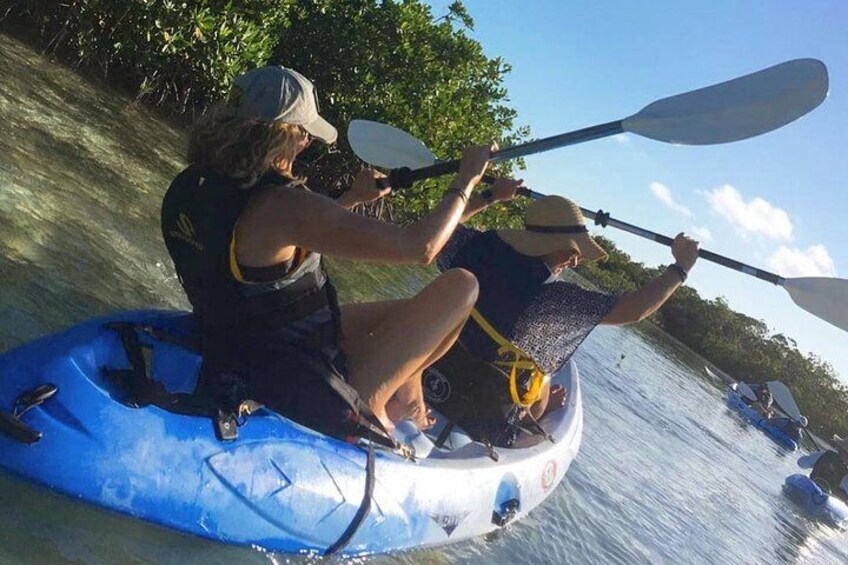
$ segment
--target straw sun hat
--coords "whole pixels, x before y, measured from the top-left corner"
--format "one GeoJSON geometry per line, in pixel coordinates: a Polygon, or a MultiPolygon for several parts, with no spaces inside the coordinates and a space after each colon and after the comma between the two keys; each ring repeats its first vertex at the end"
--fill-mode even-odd
{"type": "Polygon", "coordinates": [[[566,249],[575,249],[579,251],[581,260],[588,261],[606,260],[608,256],[604,249],[589,236],[580,208],[573,202],[560,196],[547,196],[534,201],[527,209],[525,216],[525,228],[521,230],[497,230],[498,236],[520,254],[537,257],[556,251],[566,249]]]}

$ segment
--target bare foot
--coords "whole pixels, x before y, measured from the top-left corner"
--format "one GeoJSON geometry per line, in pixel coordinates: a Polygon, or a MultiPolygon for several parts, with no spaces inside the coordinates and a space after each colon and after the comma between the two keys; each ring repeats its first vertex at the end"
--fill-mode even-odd
{"type": "Polygon", "coordinates": [[[415,420],[417,427],[422,431],[426,430],[432,427],[436,424],[436,417],[432,414],[432,410],[425,407],[424,416],[423,418],[419,418],[415,420]]]}
{"type": "Polygon", "coordinates": [[[405,404],[397,400],[396,396],[392,396],[386,404],[385,410],[388,417],[393,421],[398,421],[402,420],[409,409],[405,404]]]}
{"type": "Polygon", "coordinates": [[[389,433],[393,432],[395,428],[393,421],[389,418],[385,411],[377,412],[379,411],[374,411],[373,414],[378,419],[385,429],[389,433]]]}
{"type": "Polygon", "coordinates": [[[411,420],[421,431],[431,427],[436,423],[436,419],[431,414],[431,410],[422,402],[414,402],[407,404],[397,401],[394,397],[386,404],[386,414],[394,423],[403,420],[411,420]]]}
{"type": "Polygon", "coordinates": [[[549,400],[544,414],[560,409],[565,406],[567,398],[567,390],[561,385],[555,385],[550,389],[549,400]]]}

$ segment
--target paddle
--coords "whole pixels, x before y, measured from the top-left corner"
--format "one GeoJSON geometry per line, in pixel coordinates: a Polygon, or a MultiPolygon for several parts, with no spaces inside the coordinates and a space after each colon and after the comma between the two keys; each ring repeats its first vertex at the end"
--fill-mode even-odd
{"type": "Polygon", "coordinates": [[[758,401],[758,397],[752,388],[745,382],[740,381],[736,383],[736,390],[749,400],[754,402],[758,401]]]}
{"type": "MultiPolygon", "coordinates": [[[[780,381],[770,381],[766,384],[773,396],[774,400],[788,416],[797,422],[802,423],[802,416],[799,408],[791,392],[785,384],[780,381]]],[[[822,450],[821,446],[808,429],[806,425],[801,425],[802,429],[806,432],[806,437],[808,437],[817,450],[822,450]]]]}
{"type": "Polygon", "coordinates": [[[735,384],[736,381],[729,377],[723,374],[719,374],[715,372],[708,367],[704,365],[704,369],[706,373],[712,380],[721,382],[729,386],[735,384]]]}
{"type": "MultiPolygon", "coordinates": [[[[779,128],[799,118],[814,109],[826,98],[828,89],[828,74],[824,63],[814,59],[796,59],[722,83],[655,101],[630,117],[502,149],[492,154],[491,162],[500,162],[583,142],[628,132],[659,141],[678,144],[699,145],[726,143],[750,138],[779,128]]],[[[401,165],[402,160],[390,159],[394,165],[385,184],[397,189],[410,187],[415,181],[456,172],[459,167],[459,159],[422,166],[413,170],[411,164],[401,165]]],[[[362,147],[379,140],[367,138],[368,130],[358,128],[357,119],[350,124],[348,135],[351,145],[362,147]]],[[[374,163],[353,149],[364,161],[374,163]]]]}
{"type": "MultiPolygon", "coordinates": [[[[726,267],[784,287],[796,305],[810,313],[848,332],[848,280],[836,278],[817,277],[786,278],[701,248],[699,257],[726,267]]],[[[348,132],[348,138],[354,151],[359,158],[374,166],[391,168],[399,166],[420,167],[439,161],[423,143],[406,132],[395,127],[375,122],[358,120],[351,123],[348,132]]],[[[613,218],[602,210],[595,212],[581,207],[584,215],[595,220],[595,224],[604,227],[611,226],[670,247],[674,239],[613,218]]],[[[529,189],[523,189],[524,193],[535,199],[545,196],[529,189]]],[[[486,176],[486,182],[494,180],[486,176]]]]}
{"type": "Polygon", "coordinates": [[[801,420],[801,412],[797,405],[791,392],[785,384],[780,381],[769,381],[766,384],[774,399],[778,406],[791,418],[797,422],[801,420]]]}
{"type": "MultiPolygon", "coordinates": [[[[816,277],[785,278],[773,273],[749,265],[704,249],[700,249],[698,256],[709,261],[783,287],[797,306],[843,330],[848,331],[848,280],[836,278],[816,277]]],[[[596,213],[581,207],[584,215],[595,220],[595,224],[604,227],[611,226],[670,247],[674,239],[613,218],[601,209],[596,213]]],[[[531,197],[537,198],[542,196],[531,191],[531,197]]]]}
{"type": "Polygon", "coordinates": [[[703,367],[708,376],[715,380],[721,381],[734,391],[751,401],[754,402],[758,401],[757,395],[751,387],[746,383],[742,381],[736,381],[729,376],[724,374],[719,375],[706,366],[703,367]]]}

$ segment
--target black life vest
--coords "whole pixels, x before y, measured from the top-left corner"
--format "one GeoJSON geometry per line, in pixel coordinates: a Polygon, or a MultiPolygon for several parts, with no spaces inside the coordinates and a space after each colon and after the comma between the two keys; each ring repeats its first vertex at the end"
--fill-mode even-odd
{"type": "Polygon", "coordinates": [[[841,482],[848,472],[848,468],[838,453],[828,450],[817,460],[810,474],[810,478],[821,486],[830,490],[831,494],[844,500],[848,499],[848,493],[845,493],[840,487],[841,482]]]}
{"type": "Polygon", "coordinates": [[[164,239],[180,280],[192,305],[206,343],[214,342],[215,349],[226,348],[226,343],[235,339],[247,340],[262,334],[273,332],[324,309],[330,309],[331,326],[338,327],[338,309],[333,289],[327,278],[319,254],[298,251],[299,262],[291,269],[278,269],[280,277],[261,281],[247,280],[235,256],[235,229],[237,221],[253,197],[262,191],[281,186],[293,186],[295,182],[277,173],[267,173],[251,188],[240,188],[235,179],[189,167],[177,176],[164,197],[161,214],[161,226],[164,239]]]}

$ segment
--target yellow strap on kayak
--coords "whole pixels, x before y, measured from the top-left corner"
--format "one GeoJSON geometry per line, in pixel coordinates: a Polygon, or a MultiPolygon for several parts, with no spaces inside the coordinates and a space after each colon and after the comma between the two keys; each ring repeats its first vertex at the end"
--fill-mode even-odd
{"type": "Polygon", "coordinates": [[[524,408],[528,408],[538,400],[547,377],[538,367],[532,358],[501,335],[475,308],[471,312],[471,317],[480,327],[499,347],[497,352],[499,357],[513,356],[513,360],[495,360],[493,364],[510,369],[509,383],[510,395],[513,403],[524,408]],[[517,387],[517,375],[519,370],[526,370],[531,372],[531,381],[529,390],[524,396],[519,395],[517,387]]]}

